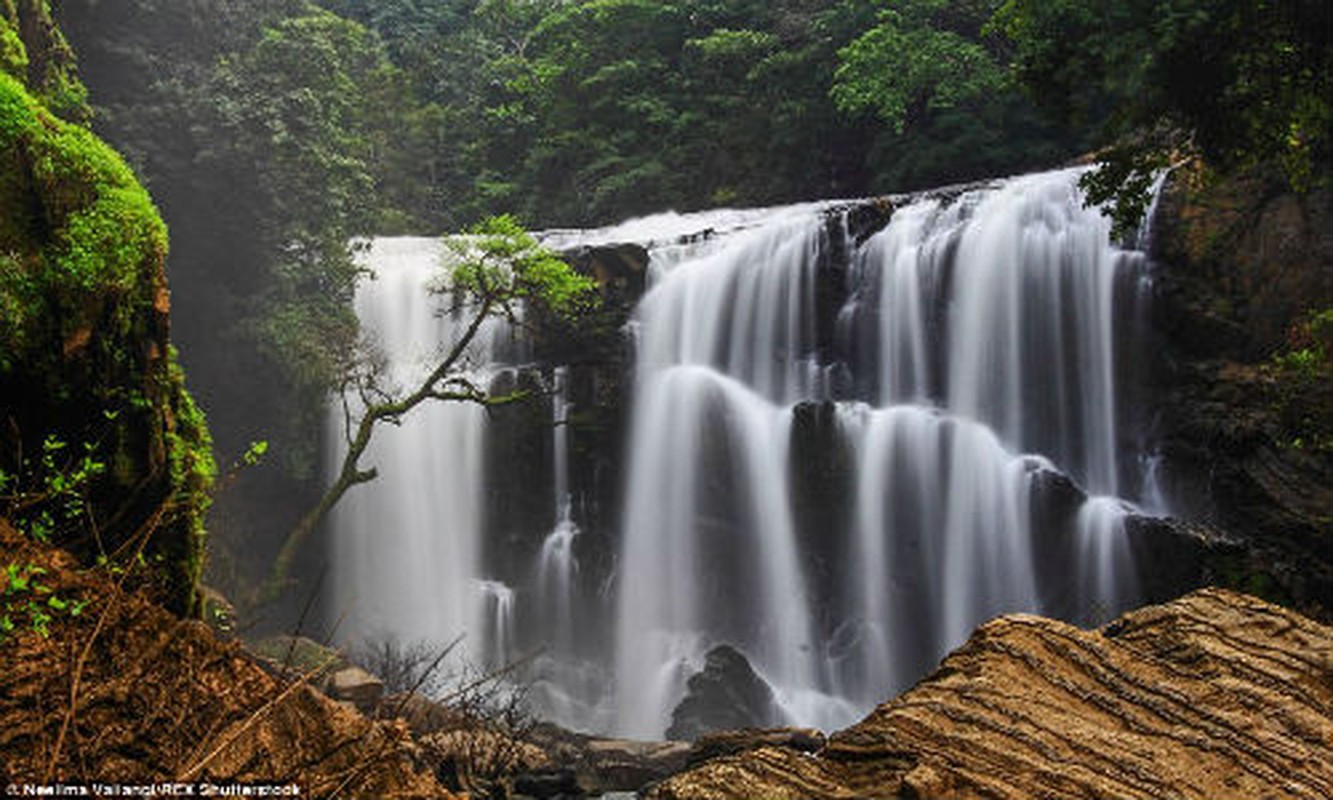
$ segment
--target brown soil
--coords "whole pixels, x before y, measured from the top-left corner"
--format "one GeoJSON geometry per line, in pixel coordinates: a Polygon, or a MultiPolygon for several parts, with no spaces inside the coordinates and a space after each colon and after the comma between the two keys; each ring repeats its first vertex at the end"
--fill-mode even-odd
{"type": "MultiPolygon", "coordinates": [[[[298,784],[302,796],[387,797],[451,797],[422,763],[405,725],[371,721],[337,704],[300,681],[279,681],[234,642],[221,641],[203,623],[176,618],[134,591],[124,589],[106,570],[82,568],[68,553],[34,543],[0,519],[0,571],[10,564],[44,569],[37,579],[51,592],[12,592],[3,598],[17,627],[0,642],[0,784],[31,782],[253,782],[298,784]],[[54,595],[64,601],[88,600],[80,615],[55,612],[47,636],[33,629],[21,602],[54,595]]],[[[0,595],[9,581],[0,572],[0,595]]]]}

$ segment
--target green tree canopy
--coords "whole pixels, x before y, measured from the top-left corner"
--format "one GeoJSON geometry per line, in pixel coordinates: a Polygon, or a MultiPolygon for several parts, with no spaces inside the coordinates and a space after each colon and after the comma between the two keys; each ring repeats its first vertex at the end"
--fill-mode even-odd
{"type": "Polygon", "coordinates": [[[1102,144],[1110,146],[1101,171],[1087,182],[1095,200],[1117,199],[1121,205],[1120,222],[1138,218],[1150,174],[1178,157],[1197,154],[1212,166],[1228,171],[1266,162],[1280,163],[1292,187],[1301,189],[1328,179],[1329,135],[1333,122],[1333,8],[1323,0],[1093,0],[1007,0],[995,15],[993,26],[1011,43],[1011,67],[1030,93],[1050,110],[1096,132],[1102,144]]]}
{"type": "Polygon", "coordinates": [[[880,9],[878,23],[838,52],[840,61],[831,93],[840,108],[851,113],[872,111],[900,135],[910,120],[919,122],[928,112],[970,104],[1005,88],[1002,68],[978,36],[986,9],[975,4],[953,4],[946,0],[908,0],[880,9]]]}

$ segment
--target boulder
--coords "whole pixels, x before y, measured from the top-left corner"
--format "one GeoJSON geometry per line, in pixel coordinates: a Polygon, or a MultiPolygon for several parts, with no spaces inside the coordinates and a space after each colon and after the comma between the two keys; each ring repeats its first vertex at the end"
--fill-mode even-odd
{"type": "Polygon", "coordinates": [[[1099,629],[1084,630],[1053,620],[1016,613],[983,625],[929,677],[850,728],[832,735],[819,755],[771,746],[717,758],[654,786],[645,796],[662,800],[741,798],[970,797],[1015,798],[1325,798],[1333,792],[1333,630],[1299,614],[1240,593],[1210,587],[1170,603],[1136,610],[1099,629]]]}
{"type": "Polygon", "coordinates": [[[327,693],[336,700],[350,702],[365,713],[370,713],[377,707],[384,692],[384,682],[377,677],[356,666],[349,666],[331,673],[326,686],[327,693]]]}
{"type": "Polygon", "coordinates": [[[468,726],[427,735],[419,739],[427,761],[434,773],[474,797],[503,796],[503,784],[515,776],[549,769],[554,767],[546,753],[536,746],[482,721],[474,720],[468,726]]]}
{"type": "Polygon", "coordinates": [[[596,796],[611,792],[638,792],[647,785],[664,779],[685,769],[691,749],[690,745],[680,742],[659,742],[597,738],[564,729],[550,723],[538,723],[525,734],[528,741],[545,751],[553,765],[573,770],[578,784],[586,794],[596,796]]]}
{"type": "Polygon", "coordinates": [[[615,791],[639,791],[645,786],[679,772],[686,767],[690,746],[682,742],[651,742],[626,740],[594,739],[586,743],[580,771],[591,795],[615,791]]]}
{"type": "Polygon", "coordinates": [[[543,800],[550,798],[578,798],[586,796],[578,781],[576,772],[569,768],[550,768],[530,771],[515,776],[512,781],[515,796],[536,798],[543,800]]]}
{"type": "Polygon", "coordinates": [[[686,695],[673,711],[671,724],[666,733],[667,738],[676,741],[692,741],[709,732],[742,728],[768,728],[780,726],[785,717],[776,702],[772,688],[755,672],[744,655],[731,646],[719,645],[706,653],[704,669],[688,679],[686,695]]]}

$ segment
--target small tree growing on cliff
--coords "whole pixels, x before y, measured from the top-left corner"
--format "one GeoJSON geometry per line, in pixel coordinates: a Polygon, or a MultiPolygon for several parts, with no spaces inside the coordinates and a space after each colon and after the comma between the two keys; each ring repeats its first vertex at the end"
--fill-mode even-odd
{"type": "Polygon", "coordinates": [[[474,402],[488,407],[520,399],[522,392],[495,396],[473,382],[466,369],[470,349],[488,319],[499,316],[517,324],[521,321],[520,308],[536,306],[561,318],[574,318],[593,309],[597,301],[596,282],[580,274],[529,235],[510,215],[489,218],[472,227],[465,236],[447,237],[445,272],[430,292],[451,299],[454,305],[448,312],[466,314],[469,321],[426,377],[409,390],[396,392],[380,386],[380,368],[369,358],[354,359],[345,372],[340,389],[347,449],[335,480],[287,536],[277,556],[264,592],[264,599],[273,599],[286,587],[290,570],[297,553],[350,488],[377,478],[377,469],[360,464],[377,428],[384,423],[397,425],[415,408],[429,401],[474,402]]]}

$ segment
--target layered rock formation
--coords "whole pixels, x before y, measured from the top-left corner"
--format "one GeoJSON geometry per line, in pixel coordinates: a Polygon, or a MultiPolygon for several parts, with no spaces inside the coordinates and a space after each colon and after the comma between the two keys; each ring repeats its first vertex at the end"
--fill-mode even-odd
{"type": "Polygon", "coordinates": [[[919,797],[1050,798],[1116,797],[1121,798],[1322,798],[1333,795],[1333,630],[1285,609],[1227,590],[1205,589],[1171,603],[1137,610],[1100,629],[1086,630],[1028,615],[1004,616],[983,626],[932,674],[907,693],[879,707],[861,723],[831,736],[826,747],[814,757],[790,748],[768,747],[720,758],[660,783],[647,796],[658,799],[919,797]]]}

